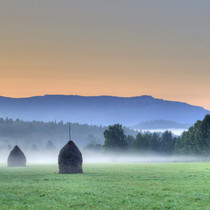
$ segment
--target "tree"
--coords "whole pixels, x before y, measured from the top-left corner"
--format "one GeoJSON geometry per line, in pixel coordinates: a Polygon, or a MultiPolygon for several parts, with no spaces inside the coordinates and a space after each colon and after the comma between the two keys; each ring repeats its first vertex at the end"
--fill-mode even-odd
{"type": "Polygon", "coordinates": [[[172,133],[170,131],[166,131],[162,134],[161,145],[161,151],[167,153],[172,153],[174,152],[175,142],[175,138],[173,138],[172,133]]]}
{"type": "Polygon", "coordinates": [[[102,151],[103,148],[101,144],[99,144],[95,141],[92,141],[84,147],[84,150],[89,151],[87,150],[92,151],[102,151]]]}
{"type": "Polygon", "coordinates": [[[116,150],[120,151],[127,149],[128,143],[127,145],[126,139],[126,135],[125,137],[124,132],[122,128],[122,125],[118,124],[116,124],[112,126],[107,127],[109,128],[104,131],[104,139],[105,137],[104,148],[107,150],[116,150]]]}
{"type": "Polygon", "coordinates": [[[34,143],[31,148],[32,151],[38,151],[38,149],[36,145],[34,143]]]}
{"type": "Polygon", "coordinates": [[[210,115],[206,115],[204,119],[201,124],[200,131],[200,132],[202,135],[202,142],[200,137],[200,143],[199,141],[201,149],[205,154],[210,154],[210,115]]]}
{"type": "Polygon", "coordinates": [[[49,140],[46,145],[45,150],[48,151],[55,151],[56,149],[56,148],[52,141],[49,140]]]}
{"type": "Polygon", "coordinates": [[[198,120],[194,125],[195,126],[190,127],[188,131],[184,132],[181,137],[180,137],[176,143],[176,152],[178,153],[185,154],[189,154],[206,155],[210,154],[210,115],[206,115],[203,121],[198,120]]]}
{"type": "Polygon", "coordinates": [[[144,135],[140,133],[138,133],[134,142],[134,148],[137,150],[145,150],[147,148],[148,144],[147,140],[148,139],[144,138],[144,135]]]}
{"type": "Polygon", "coordinates": [[[161,139],[159,134],[155,132],[152,134],[152,135],[150,143],[150,147],[152,151],[158,152],[160,148],[160,143],[161,139]]]}
{"type": "Polygon", "coordinates": [[[127,135],[125,139],[127,143],[128,147],[128,149],[133,149],[134,145],[135,138],[133,138],[135,137],[131,135],[127,135]]]}

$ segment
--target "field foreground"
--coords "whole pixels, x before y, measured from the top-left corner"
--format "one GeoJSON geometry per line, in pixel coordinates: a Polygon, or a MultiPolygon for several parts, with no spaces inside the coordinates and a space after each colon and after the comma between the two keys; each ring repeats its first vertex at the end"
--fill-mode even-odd
{"type": "Polygon", "coordinates": [[[184,163],[140,164],[84,164],[84,174],[66,175],[58,174],[58,170],[57,165],[30,165],[25,168],[8,168],[4,166],[0,168],[0,209],[94,209],[210,209],[210,162],[197,162],[193,163],[184,163]]]}

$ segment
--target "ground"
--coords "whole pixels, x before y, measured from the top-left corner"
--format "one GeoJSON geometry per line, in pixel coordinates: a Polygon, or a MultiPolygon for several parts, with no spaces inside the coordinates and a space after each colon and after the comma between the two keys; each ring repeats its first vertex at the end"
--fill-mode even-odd
{"type": "Polygon", "coordinates": [[[0,209],[210,209],[210,162],[196,162],[192,163],[183,163],[127,164],[84,164],[84,174],[65,175],[59,174],[57,165],[29,165],[25,168],[8,168],[5,166],[0,166],[0,209]]]}

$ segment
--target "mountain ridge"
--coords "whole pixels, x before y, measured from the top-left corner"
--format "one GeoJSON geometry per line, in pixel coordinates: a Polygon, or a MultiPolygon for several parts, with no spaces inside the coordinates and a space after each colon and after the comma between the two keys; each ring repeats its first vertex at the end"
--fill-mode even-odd
{"type": "Polygon", "coordinates": [[[128,126],[132,126],[145,121],[161,120],[172,121],[179,123],[193,123],[198,120],[203,118],[206,114],[210,114],[210,111],[200,106],[191,105],[185,102],[173,101],[158,99],[148,95],[129,97],[107,96],[109,95],[93,96],[67,95],[58,95],[60,94],[50,95],[49,94],[42,96],[36,96],[21,98],[16,98],[0,96],[0,117],[19,118],[25,120],[58,121],[62,120],[65,122],[69,121],[74,122],[101,125],[106,125],[118,123],[128,126]]]}
{"type": "Polygon", "coordinates": [[[149,98],[162,101],[167,102],[179,103],[188,105],[201,108],[205,110],[210,112],[210,110],[207,109],[201,106],[190,104],[186,102],[169,100],[160,98],[156,98],[150,95],[131,96],[125,97],[127,96],[118,96],[106,95],[88,96],[76,95],[72,95],[54,94],[47,94],[43,95],[34,96],[24,97],[17,97],[0,96],[0,100],[1,98],[10,99],[18,99],[16,100],[23,99],[31,99],[35,98],[50,97],[75,97],[92,98],[108,97],[113,98],[129,99],[138,98],[149,98]]]}

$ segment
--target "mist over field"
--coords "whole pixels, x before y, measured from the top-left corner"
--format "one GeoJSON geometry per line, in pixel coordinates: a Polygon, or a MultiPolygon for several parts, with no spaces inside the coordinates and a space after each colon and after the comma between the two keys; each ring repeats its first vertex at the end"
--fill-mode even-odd
{"type": "Polygon", "coordinates": [[[86,125],[50,122],[47,123],[34,121],[32,122],[26,122],[18,120],[14,121],[10,119],[0,119],[0,163],[6,164],[9,153],[13,149],[15,145],[18,145],[25,155],[28,164],[35,163],[45,164],[48,163],[57,163],[60,149],[67,143],[69,138],[68,134],[70,127],[73,134],[71,137],[82,153],[84,163],[153,163],[176,162],[202,161],[209,160],[209,137],[208,133],[210,122],[210,115],[206,115],[203,121],[197,121],[189,130],[179,129],[172,129],[169,131],[166,129],[156,129],[144,130],[130,129],[118,124],[106,127],[102,127],[86,125]],[[175,135],[175,133],[180,135],[175,135]]]}
{"type": "MultiPolygon", "coordinates": [[[[109,152],[110,153],[104,152],[98,152],[90,151],[81,149],[81,150],[83,157],[83,162],[84,164],[89,163],[109,163],[107,164],[114,163],[159,163],[182,162],[189,162],[206,161],[210,161],[210,157],[206,156],[192,155],[167,155],[155,153],[148,152],[142,152],[142,154],[125,152],[117,152],[113,153],[109,152]]],[[[57,164],[58,162],[58,158],[59,150],[51,151],[39,151],[23,150],[27,160],[27,164],[57,164]]],[[[1,164],[5,165],[10,152],[9,150],[2,150],[0,156],[0,164],[1,164]]]]}

